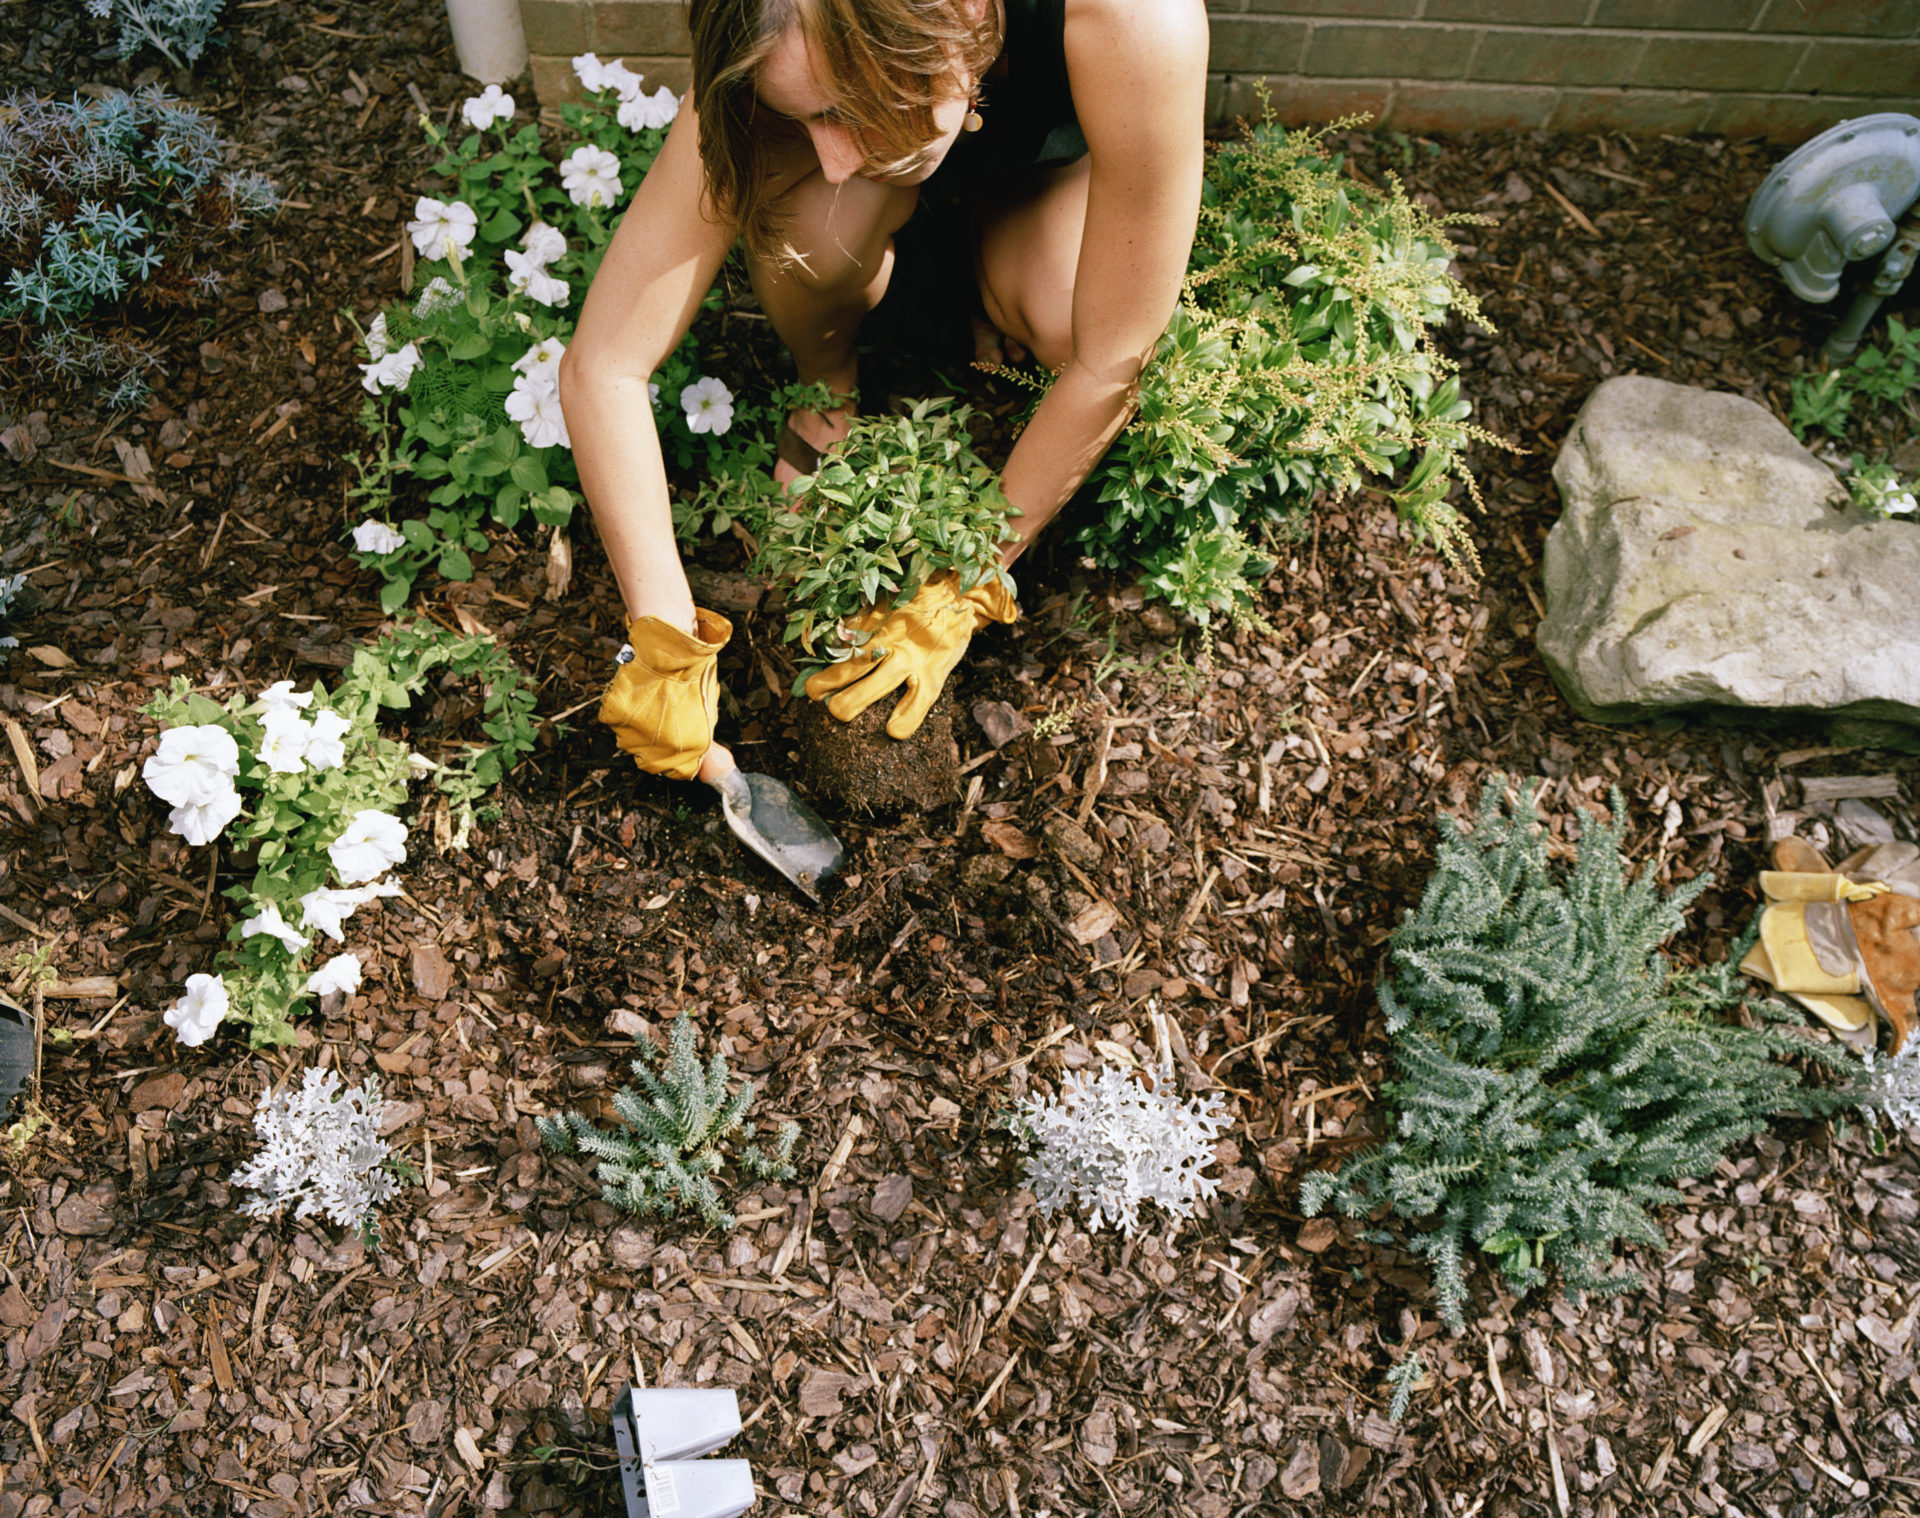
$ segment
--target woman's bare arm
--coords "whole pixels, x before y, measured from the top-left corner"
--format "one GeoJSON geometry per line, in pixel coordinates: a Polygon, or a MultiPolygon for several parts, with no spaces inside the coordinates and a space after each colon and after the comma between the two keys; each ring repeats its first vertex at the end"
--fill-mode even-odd
{"type": "Polygon", "coordinates": [[[1196,226],[1204,161],[1204,110],[1208,33],[1202,0],[1068,0],[1065,45],[1076,111],[1091,153],[1085,219],[1074,283],[1071,356],[1013,449],[1001,481],[1008,499],[1020,513],[1003,557],[1010,565],[1092,470],[1130,415],[1137,377],[1177,304],[1196,226]]]}
{"type": "Polygon", "coordinates": [[[691,97],[684,101],[657,159],[637,191],[591,286],[575,333],[560,366],[561,399],[581,481],[630,618],[651,615],[691,633],[694,625],[693,604],[675,540],[664,468],[648,391],[649,376],[684,337],[735,236],[731,226],[712,220],[703,200],[695,111],[691,97]]]}

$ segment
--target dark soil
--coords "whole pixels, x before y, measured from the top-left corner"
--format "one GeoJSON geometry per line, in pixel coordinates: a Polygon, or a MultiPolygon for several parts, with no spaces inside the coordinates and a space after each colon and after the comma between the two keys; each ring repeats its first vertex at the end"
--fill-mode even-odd
{"type": "Polygon", "coordinates": [[[819,703],[796,704],[793,713],[798,725],[798,774],[815,793],[844,810],[864,815],[933,810],[959,801],[959,749],[954,733],[955,712],[951,695],[941,695],[912,736],[898,742],[887,737],[885,724],[900,696],[896,694],[874,704],[850,723],[838,722],[819,703]]]}
{"type": "MultiPolygon", "coordinates": [[[[1461,268],[1499,332],[1451,334],[1479,420],[1528,451],[1483,457],[1482,578],[1466,579],[1407,544],[1378,498],[1326,504],[1266,588],[1267,635],[1198,638],[1055,543],[1022,574],[1023,621],[982,641],[953,684],[961,802],[884,820],[832,809],[851,851],[845,891],[817,913],[736,846],[706,792],[639,776],[588,719],[551,725],[467,853],[409,859],[406,895],[355,918],[370,979],[338,1017],[308,1020],[299,1050],[181,1049],[159,1017],[223,937],[223,865],[183,847],[136,776],[154,735],[138,708],[175,672],[216,690],[329,677],[380,623],[373,585],[343,546],[360,389],[344,307],[364,317],[395,290],[401,227],[427,170],[412,93],[443,118],[462,98],[437,5],[232,6],[224,49],[187,86],[290,200],[231,260],[218,305],[162,330],[173,375],[143,414],[107,417],[8,364],[0,572],[28,571],[41,599],[0,682],[3,953],[48,943],[65,990],[111,976],[111,996],[48,1000],[42,1127],[0,1183],[0,1513],[618,1513],[607,1411],[627,1380],[737,1387],[765,1513],[966,1518],[1005,1514],[1885,1515],[1914,1512],[1919,1154],[1854,1126],[1787,1125],[1742,1147],[1666,1213],[1667,1248],[1632,1254],[1649,1288],[1604,1300],[1512,1299],[1477,1269],[1470,1331],[1440,1329],[1421,1264],[1388,1231],[1299,1217],[1298,1178],[1365,1139],[1390,1065],[1374,992],[1386,934],[1426,877],[1436,808],[1464,814],[1490,772],[1540,776],[1556,849],[1620,786],[1636,857],[1670,883],[1714,871],[1679,954],[1717,958],[1753,913],[1769,817],[1836,829],[1831,804],[1802,803],[1803,776],[1893,775],[1899,795],[1873,803],[1913,837],[1915,761],[1803,730],[1671,721],[1619,731],[1577,722],[1533,655],[1553,452],[1596,381],[1629,371],[1740,391],[1784,413],[1789,375],[1813,361],[1826,327],[1745,251],[1737,216],[1775,156],[1756,146],[1682,138],[1352,139],[1354,171],[1496,219],[1462,234],[1461,268]],[[1036,1215],[996,1116],[1010,1096],[1103,1060],[1147,1057],[1149,999],[1173,1014],[1187,1080],[1228,1094],[1240,1121],[1220,1150],[1221,1194],[1196,1225],[1128,1240],[1036,1215]],[[578,1165],[538,1150],[533,1115],[601,1103],[629,1048],[685,1010],[762,1085],[761,1115],[804,1125],[797,1179],[740,1197],[732,1236],[617,1216],[578,1165]],[[248,1221],[229,1186],[261,1087],[317,1060],[386,1080],[395,1143],[424,1175],[389,1211],[378,1255],[322,1225],[248,1221]],[[1395,1426],[1384,1374],[1414,1346],[1428,1372],[1395,1426]],[[155,474],[139,491],[116,444],[147,450],[155,474]]],[[[571,591],[547,601],[545,537],[503,538],[468,586],[421,586],[421,612],[497,632],[558,715],[592,703],[621,637],[611,579],[581,518],[571,591]]],[[[749,767],[787,774],[799,738],[778,616],[737,583],[738,555],[706,545],[698,567],[736,592],[722,731],[749,767]]],[[[78,6],[10,11],[0,71],[41,93],[131,81],[78,6]]],[[[468,720],[460,691],[404,718],[409,740],[430,747],[468,720]]]]}

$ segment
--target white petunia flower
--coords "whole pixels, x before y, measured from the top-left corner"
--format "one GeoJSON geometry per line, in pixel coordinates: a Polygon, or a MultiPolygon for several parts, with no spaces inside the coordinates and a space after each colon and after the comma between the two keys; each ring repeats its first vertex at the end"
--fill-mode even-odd
{"type": "Polygon", "coordinates": [[[414,308],[416,317],[425,319],[440,311],[458,303],[461,297],[456,289],[443,277],[436,274],[423,291],[414,308]]]}
{"type": "Polygon", "coordinates": [[[632,98],[639,93],[643,80],[643,76],[630,70],[622,60],[615,60],[602,66],[601,75],[603,89],[612,90],[624,101],[632,98]]]}
{"type": "Polygon", "coordinates": [[[399,350],[386,354],[370,363],[359,365],[363,375],[362,386],[368,393],[377,395],[384,389],[405,390],[423,358],[416,343],[410,342],[399,350]]]}
{"type": "Polygon", "coordinates": [[[157,752],[144,763],[142,775],[156,797],[178,806],[200,806],[231,792],[239,767],[238,743],[224,727],[210,724],[197,726],[176,726],[163,732],[157,752]]]}
{"type": "Polygon", "coordinates": [[[592,145],[583,145],[568,155],[560,164],[562,183],[574,204],[586,207],[614,205],[622,193],[618,160],[612,153],[592,145]]]}
{"type": "Polygon", "coordinates": [[[464,255],[471,244],[477,229],[477,215],[473,208],[462,202],[445,202],[423,195],[416,202],[416,219],[408,223],[407,230],[418,253],[427,260],[441,260],[456,255],[464,255]]]}
{"type": "Polygon", "coordinates": [[[1890,515],[1901,515],[1915,513],[1917,505],[1916,497],[1911,491],[1888,495],[1883,502],[1883,508],[1890,515]]]}
{"type": "Polygon", "coordinates": [[[547,223],[535,221],[520,240],[528,256],[543,267],[564,256],[568,250],[565,235],[547,223]]]}
{"type": "Polygon", "coordinates": [[[324,995],[335,992],[350,996],[359,988],[362,978],[362,965],[358,957],[350,952],[333,957],[308,977],[305,988],[311,994],[324,995]]]}
{"type": "Polygon", "coordinates": [[[301,773],[305,768],[303,756],[313,729],[296,711],[274,710],[267,713],[262,721],[263,735],[257,756],[275,773],[301,773]]]}
{"type": "Polygon", "coordinates": [[[510,120],[516,111],[513,96],[504,94],[498,84],[488,84],[480,96],[468,98],[462,106],[462,117],[475,129],[484,130],[499,120],[510,120]]]}
{"type": "Polygon", "coordinates": [[[343,884],[352,885],[371,880],[405,861],[407,828],[394,817],[376,809],[364,809],[357,812],[345,830],[330,845],[327,852],[343,884]]]}
{"type": "Polygon", "coordinates": [[[285,921],[278,906],[270,902],[262,903],[256,915],[241,922],[242,941],[258,934],[265,934],[277,939],[289,954],[297,954],[309,946],[311,940],[301,934],[285,921]]]}
{"type": "Polygon", "coordinates": [[[368,518],[357,524],[353,530],[352,537],[357,550],[364,553],[385,554],[405,546],[406,542],[404,535],[387,524],[376,519],[368,518]]]}
{"type": "Polygon", "coordinates": [[[274,683],[261,693],[253,705],[263,714],[283,710],[297,713],[309,706],[314,698],[311,691],[296,693],[291,680],[282,680],[274,683]]]}
{"type": "Polygon", "coordinates": [[[527,377],[530,383],[556,383],[561,360],[566,350],[566,345],[559,337],[549,337],[530,347],[511,367],[514,371],[527,377]]]}
{"type": "Polygon", "coordinates": [[[162,1015],[164,1023],[175,1030],[180,1044],[196,1048],[211,1038],[230,1008],[230,999],[222,977],[217,975],[195,974],[186,978],[186,995],[162,1015]]]}
{"type": "Polygon", "coordinates": [[[523,437],[529,446],[539,448],[558,446],[571,448],[571,443],[556,384],[551,380],[536,379],[533,375],[523,375],[515,383],[504,404],[507,415],[520,424],[523,437]]]}
{"type": "Polygon", "coordinates": [[[345,760],[344,738],[351,730],[351,720],[338,712],[322,710],[310,720],[310,732],[301,755],[307,766],[317,772],[339,767],[345,760]]]}
{"type": "Polygon", "coordinates": [[[592,51],[575,56],[571,61],[575,72],[583,87],[590,92],[597,93],[608,87],[606,76],[607,66],[601,62],[592,51]]]}
{"type": "Polygon", "coordinates": [[[366,332],[366,347],[371,358],[377,360],[385,356],[389,349],[390,341],[384,310],[375,315],[366,332]]]}
{"type": "Polygon", "coordinates": [[[227,790],[202,802],[189,802],[178,805],[169,813],[170,830],[196,847],[211,843],[242,810],[242,797],[229,779],[227,790]]]}
{"type": "Polygon", "coordinates": [[[734,407],[734,395],[719,379],[709,376],[700,379],[683,389],[679,398],[689,429],[697,434],[707,433],[718,436],[730,430],[734,407]]]}
{"type": "Polygon", "coordinates": [[[377,898],[400,896],[401,888],[395,881],[387,880],[347,889],[320,888],[300,896],[301,927],[322,933],[338,942],[343,941],[343,924],[358,907],[377,898]]]}
{"type": "Polygon", "coordinates": [[[535,301],[550,307],[562,304],[568,299],[570,292],[569,283],[553,275],[529,253],[507,250],[503,256],[509,270],[509,285],[513,288],[523,290],[535,301]]]}
{"type": "Polygon", "coordinates": [[[618,122],[630,131],[666,128],[676,117],[679,101],[668,87],[663,86],[650,95],[635,90],[624,98],[616,114],[618,122]]]}
{"type": "Polygon", "coordinates": [[[656,381],[649,381],[648,385],[650,402],[657,408],[660,396],[660,384],[656,381]]]}

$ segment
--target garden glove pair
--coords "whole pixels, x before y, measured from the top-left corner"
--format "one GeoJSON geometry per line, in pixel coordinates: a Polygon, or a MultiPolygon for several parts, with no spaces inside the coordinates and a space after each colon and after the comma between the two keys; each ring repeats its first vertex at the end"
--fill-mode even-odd
{"type": "Polygon", "coordinates": [[[718,713],[717,655],[731,637],[732,623],[712,612],[696,608],[694,634],[652,616],[631,619],[616,671],[602,699],[598,720],[613,728],[617,743],[644,770],[678,780],[694,779],[711,744],[718,713]]]}
{"type": "Polygon", "coordinates": [[[1909,843],[1884,844],[1858,852],[1833,871],[1806,841],[1790,837],[1775,846],[1775,870],[1761,872],[1761,886],[1768,903],[1761,916],[1759,940],[1740,968],[1793,997],[1855,1047],[1875,1046],[1875,1013],[1891,1026],[1891,1053],[1902,1050],[1920,1018],[1920,849],[1909,843]]]}
{"type": "Polygon", "coordinates": [[[804,685],[808,698],[825,702],[832,716],[849,723],[878,701],[904,686],[905,694],[887,721],[886,732],[895,739],[906,739],[917,731],[976,632],[990,623],[1012,624],[1019,614],[1011,582],[987,577],[969,590],[961,590],[958,575],[949,570],[930,578],[904,607],[872,607],[847,624],[852,633],[869,635],[850,657],[813,674],[804,685]]]}

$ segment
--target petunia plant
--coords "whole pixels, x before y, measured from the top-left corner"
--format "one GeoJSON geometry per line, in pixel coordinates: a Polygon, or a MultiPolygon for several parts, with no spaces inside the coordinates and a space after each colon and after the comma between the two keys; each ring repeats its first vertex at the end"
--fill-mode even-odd
{"type": "Polygon", "coordinates": [[[532,693],[490,637],[459,637],[427,624],[396,629],[373,645],[360,648],[336,691],[317,683],[305,692],[282,680],[252,698],[238,693],[222,704],[194,691],[182,677],[143,710],[164,726],[157,750],[142,768],[149,789],[170,806],[169,829],[199,848],[226,840],[249,858],[252,875],[224,892],[241,910],[216,974],[195,974],[164,1020],[187,1046],[205,1043],[225,1020],[247,1023],[255,1046],[292,1042],[291,1020],[313,995],[353,994],[361,980],[360,956],[343,951],[314,964],[327,939],[344,947],[347,921],[361,905],[402,892],[391,872],[406,862],[409,829],[398,817],[411,779],[429,775],[448,804],[447,842],[463,847],[472,825],[472,803],[532,747],[532,693]],[[477,679],[485,689],[485,733],[491,741],[450,762],[429,758],[378,732],[379,709],[405,707],[440,669],[477,679]]]}
{"type": "MultiPolygon", "coordinates": [[[[525,518],[563,529],[576,505],[579,482],[558,390],[559,367],[586,293],[621,217],[620,207],[652,165],[679,104],[669,89],[644,90],[640,75],[586,53],[573,62],[593,101],[561,107],[564,154],[551,159],[535,124],[516,126],[516,102],[496,86],[464,103],[462,118],[471,131],[454,143],[423,117],[426,134],[444,153],[434,172],[448,185],[441,196],[420,196],[406,231],[416,255],[416,296],[380,311],[363,330],[363,423],[375,443],[353,494],[379,530],[353,528],[360,561],[384,576],[381,604],[389,613],[404,605],[419,574],[431,569],[451,580],[471,578],[473,555],[486,551],[488,522],[512,529],[525,518]],[[391,521],[400,487],[410,481],[426,487],[427,514],[391,521]]],[[[676,467],[726,474],[771,464],[771,448],[749,428],[722,442],[738,421],[761,419],[760,408],[741,408],[723,380],[699,372],[697,343],[690,335],[653,376],[652,393],[663,450],[676,467]]]]}

